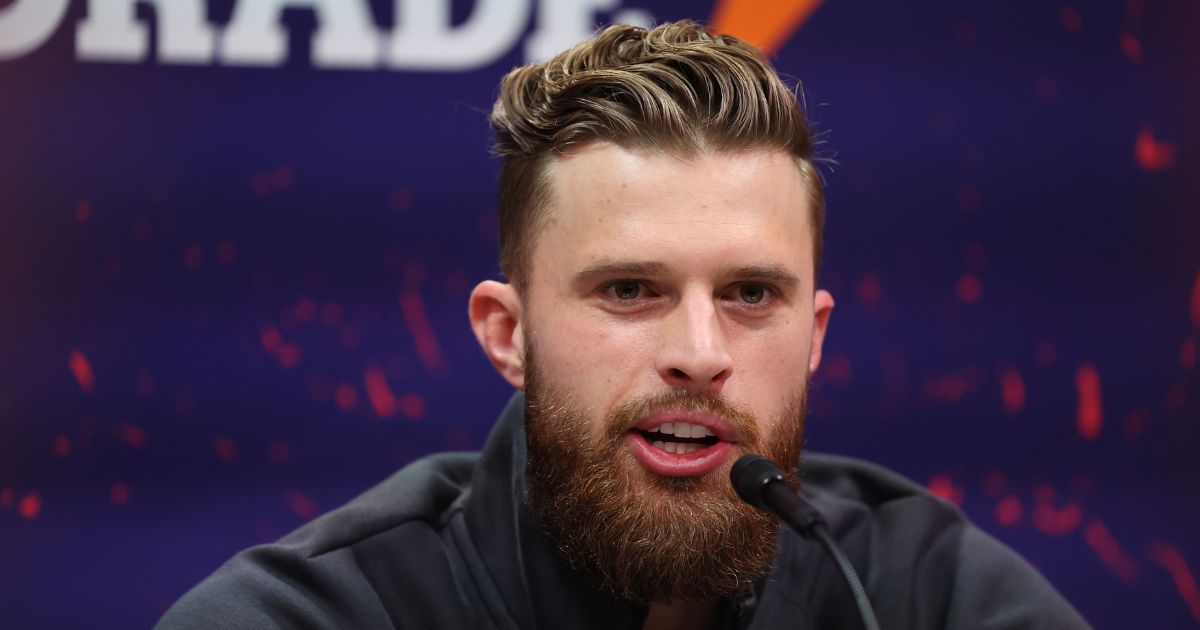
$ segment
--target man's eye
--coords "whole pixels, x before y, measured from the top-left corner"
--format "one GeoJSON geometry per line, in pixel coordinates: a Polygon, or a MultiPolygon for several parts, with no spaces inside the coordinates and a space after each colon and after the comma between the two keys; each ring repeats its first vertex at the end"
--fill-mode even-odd
{"type": "Polygon", "coordinates": [[[750,304],[759,304],[765,299],[767,290],[764,286],[753,284],[742,284],[739,289],[739,296],[743,302],[750,304]]]}
{"type": "Polygon", "coordinates": [[[628,280],[620,280],[609,285],[608,292],[614,297],[620,300],[633,300],[640,296],[642,289],[642,283],[638,281],[628,280]]]}

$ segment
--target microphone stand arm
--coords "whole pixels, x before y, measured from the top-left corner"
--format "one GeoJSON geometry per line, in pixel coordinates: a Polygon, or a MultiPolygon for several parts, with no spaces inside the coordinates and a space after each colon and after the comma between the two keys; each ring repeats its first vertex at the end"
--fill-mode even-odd
{"type": "Polygon", "coordinates": [[[790,488],[780,474],[767,476],[762,482],[759,498],[761,503],[805,538],[815,538],[834,560],[845,582],[852,593],[861,619],[866,630],[881,630],[863,586],[851,563],[833,539],[824,520],[819,511],[790,488]]]}

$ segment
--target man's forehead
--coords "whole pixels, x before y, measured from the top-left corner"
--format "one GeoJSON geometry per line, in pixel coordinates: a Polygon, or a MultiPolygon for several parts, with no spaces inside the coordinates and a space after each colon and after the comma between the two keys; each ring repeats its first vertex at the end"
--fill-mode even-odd
{"type": "Polygon", "coordinates": [[[723,180],[743,180],[767,170],[778,185],[801,184],[802,177],[798,159],[780,148],[751,148],[731,150],[707,149],[691,152],[683,152],[625,146],[603,140],[593,140],[550,155],[545,164],[545,174],[552,189],[559,191],[601,180],[627,185],[641,182],[662,171],[702,173],[719,176],[723,180]]]}
{"type": "MultiPolygon", "coordinates": [[[[611,259],[645,262],[657,258],[648,254],[655,250],[678,253],[689,249],[714,255],[742,254],[727,262],[741,266],[791,265],[790,261],[811,257],[810,196],[792,157],[782,151],[768,150],[705,153],[681,158],[667,153],[631,150],[606,143],[594,143],[552,160],[547,170],[551,192],[535,249],[551,249],[560,263],[568,256],[577,267],[611,259]]],[[[804,269],[792,269],[789,273],[801,273],[804,269]]]]}

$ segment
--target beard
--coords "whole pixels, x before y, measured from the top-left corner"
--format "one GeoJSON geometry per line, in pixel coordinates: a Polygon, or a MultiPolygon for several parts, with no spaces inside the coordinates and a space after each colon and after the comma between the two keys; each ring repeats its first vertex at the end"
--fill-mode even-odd
{"type": "Polygon", "coordinates": [[[795,471],[800,459],[807,391],[805,380],[785,405],[784,412],[769,425],[759,423],[752,414],[715,393],[697,394],[679,388],[619,404],[604,420],[600,442],[593,440],[591,422],[582,410],[575,407],[570,393],[557,389],[538,371],[530,347],[526,353],[526,383],[527,499],[534,516],[572,567],[590,575],[601,589],[622,600],[638,603],[707,601],[738,596],[769,571],[776,551],[778,523],[775,516],[754,508],[738,498],[729,480],[730,461],[713,471],[697,477],[665,477],[646,470],[623,444],[626,433],[646,414],[668,410],[700,411],[719,415],[737,429],[741,452],[762,454],[781,464],[789,483],[796,487],[795,471]],[[775,427],[769,436],[761,436],[763,426],[775,427]]]}

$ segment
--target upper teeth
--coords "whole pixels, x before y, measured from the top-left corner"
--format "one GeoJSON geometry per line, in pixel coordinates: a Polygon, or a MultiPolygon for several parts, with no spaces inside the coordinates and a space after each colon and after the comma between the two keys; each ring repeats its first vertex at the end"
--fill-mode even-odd
{"type": "Polygon", "coordinates": [[[653,433],[660,433],[671,435],[682,438],[699,438],[712,436],[714,435],[708,428],[701,425],[681,422],[667,422],[655,427],[649,429],[648,432],[653,433]]]}

